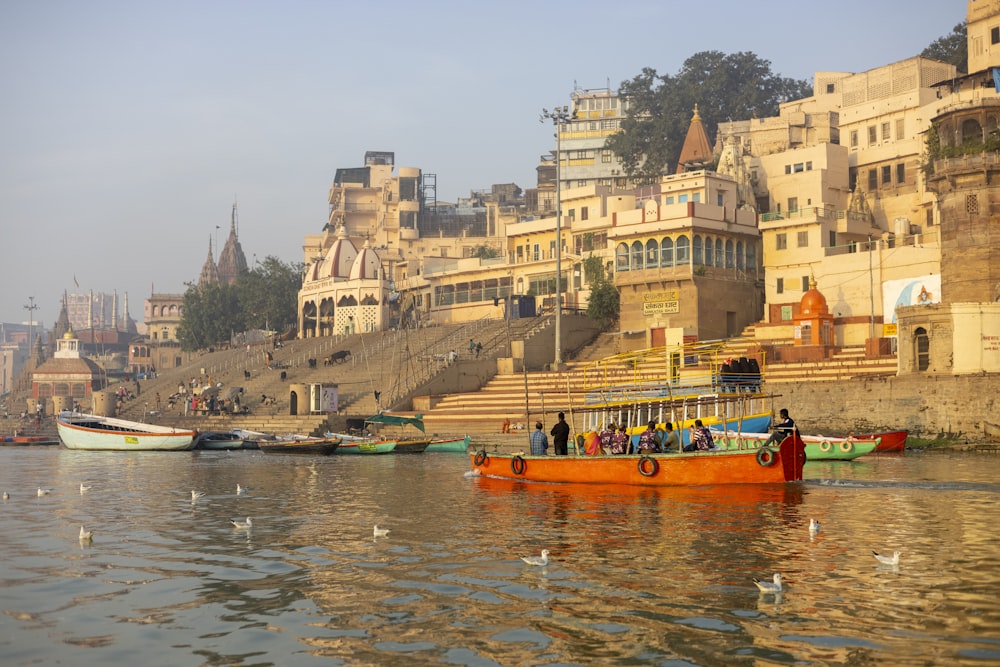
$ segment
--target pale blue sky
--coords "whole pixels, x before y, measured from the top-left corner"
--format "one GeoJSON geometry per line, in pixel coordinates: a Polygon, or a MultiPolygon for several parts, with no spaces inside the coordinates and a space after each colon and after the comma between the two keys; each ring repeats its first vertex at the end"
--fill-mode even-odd
{"type": "Polygon", "coordinates": [[[782,76],[811,79],[815,71],[864,71],[913,56],[965,19],[966,3],[956,0],[847,0],[839,3],[717,0],[711,3],[622,0],[618,2],[470,2],[207,1],[191,2],[4,0],[0,14],[0,321],[27,321],[29,296],[35,297],[36,319],[51,327],[64,290],[78,291],[128,292],[132,317],[142,321],[142,302],[152,291],[181,293],[198,275],[212,238],[226,239],[233,198],[239,201],[240,239],[248,261],[272,254],[287,262],[301,261],[304,236],[321,230],[327,218],[327,193],[336,168],[361,166],[365,150],[394,151],[397,164],[437,174],[438,200],[450,201],[498,182],[533,188],[538,157],[552,148],[552,127],[538,123],[540,108],[566,104],[573,88],[614,88],[646,67],[674,74],[687,57],[702,50],[753,51],[782,76]]]}

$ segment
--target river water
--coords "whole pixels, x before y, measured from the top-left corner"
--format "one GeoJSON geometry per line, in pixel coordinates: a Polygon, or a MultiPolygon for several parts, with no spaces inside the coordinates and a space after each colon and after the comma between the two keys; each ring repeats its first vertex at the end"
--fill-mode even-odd
{"type": "Polygon", "coordinates": [[[910,452],[845,462],[807,463],[805,483],[655,490],[520,484],[466,476],[468,458],[449,454],[307,458],[254,452],[106,453],[10,447],[0,449],[0,487],[12,495],[0,505],[0,654],[4,665],[858,665],[1000,665],[1000,455],[910,452]],[[781,595],[759,594],[751,579],[770,579],[775,571],[785,578],[781,595]],[[545,548],[553,555],[545,568],[524,564],[517,558],[545,548]],[[902,553],[897,567],[878,564],[871,551],[902,553]],[[229,522],[250,516],[254,528],[242,531],[229,522]],[[92,542],[79,542],[80,525],[95,532],[92,542]],[[821,532],[810,537],[809,518],[821,521],[821,532]],[[391,529],[387,537],[373,537],[374,524],[391,529]],[[193,503],[192,489],[206,493],[193,503]]]}

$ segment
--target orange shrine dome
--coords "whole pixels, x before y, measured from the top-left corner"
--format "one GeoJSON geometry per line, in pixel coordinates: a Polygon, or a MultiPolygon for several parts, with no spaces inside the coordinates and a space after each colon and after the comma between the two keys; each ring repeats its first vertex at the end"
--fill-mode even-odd
{"type": "Polygon", "coordinates": [[[826,298],[823,295],[816,287],[816,281],[811,277],[809,285],[810,289],[804,294],[801,300],[799,312],[800,316],[811,315],[824,315],[829,314],[829,311],[826,298]]]}

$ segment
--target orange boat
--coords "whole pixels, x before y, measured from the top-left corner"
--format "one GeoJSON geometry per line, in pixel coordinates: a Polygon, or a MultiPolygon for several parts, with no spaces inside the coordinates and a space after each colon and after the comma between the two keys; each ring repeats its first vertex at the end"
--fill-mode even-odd
{"type": "Polygon", "coordinates": [[[805,443],[797,435],[788,437],[776,448],[735,451],[726,450],[642,455],[552,456],[538,456],[519,454],[489,454],[483,449],[470,454],[473,470],[483,476],[536,482],[633,485],[644,486],[692,486],[743,483],[779,483],[802,480],[805,460],[805,443]]]}

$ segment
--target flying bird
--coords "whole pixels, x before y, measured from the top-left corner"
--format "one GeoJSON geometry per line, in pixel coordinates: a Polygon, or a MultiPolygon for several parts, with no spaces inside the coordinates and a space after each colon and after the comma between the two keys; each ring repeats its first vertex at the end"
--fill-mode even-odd
{"type": "Polygon", "coordinates": [[[821,526],[820,522],[810,517],[809,524],[809,531],[810,535],[815,535],[820,532],[821,526]]]}
{"type": "Polygon", "coordinates": [[[83,525],[81,525],[79,535],[79,540],[82,542],[87,542],[93,540],[93,531],[86,531],[83,525]]]}
{"type": "Polygon", "coordinates": [[[203,497],[204,497],[205,493],[200,491],[192,490],[191,492],[191,496],[192,502],[194,502],[203,497]]]}
{"type": "Polygon", "coordinates": [[[235,520],[231,520],[231,522],[235,528],[240,529],[251,529],[253,525],[250,517],[247,517],[246,522],[235,520]]]}
{"type": "Polygon", "coordinates": [[[374,537],[383,537],[388,535],[390,529],[381,528],[376,524],[373,531],[374,537]]]}
{"type": "Polygon", "coordinates": [[[540,556],[522,556],[521,560],[529,565],[544,566],[548,565],[550,551],[547,549],[543,549],[540,556]]]}
{"type": "Polygon", "coordinates": [[[892,556],[887,556],[881,555],[877,552],[873,551],[872,553],[879,563],[886,565],[895,566],[899,565],[899,561],[900,551],[894,551],[892,556]]]}
{"type": "Polygon", "coordinates": [[[762,581],[754,577],[753,581],[759,590],[764,593],[777,593],[782,591],[782,578],[780,573],[775,573],[773,576],[773,582],[762,581]]]}

